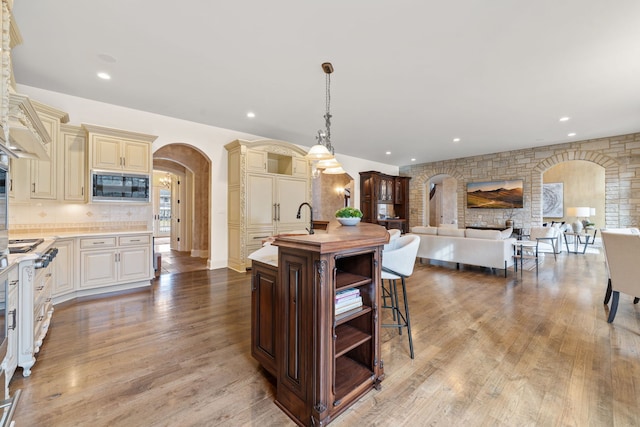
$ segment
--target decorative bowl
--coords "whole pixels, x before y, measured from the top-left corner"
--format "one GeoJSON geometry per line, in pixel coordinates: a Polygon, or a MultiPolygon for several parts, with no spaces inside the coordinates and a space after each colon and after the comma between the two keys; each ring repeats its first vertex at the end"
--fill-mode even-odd
{"type": "Polygon", "coordinates": [[[362,218],[356,217],[348,217],[346,218],[335,218],[344,226],[353,226],[360,222],[362,218]]]}

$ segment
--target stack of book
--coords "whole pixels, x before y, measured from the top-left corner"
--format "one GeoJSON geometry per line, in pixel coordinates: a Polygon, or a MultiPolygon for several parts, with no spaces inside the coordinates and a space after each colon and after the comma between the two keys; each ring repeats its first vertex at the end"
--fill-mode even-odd
{"type": "Polygon", "coordinates": [[[335,315],[339,315],[348,311],[356,309],[362,306],[362,298],[360,295],[360,290],[357,288],[348,288],[336,292],[335,301],[335,315]]]}

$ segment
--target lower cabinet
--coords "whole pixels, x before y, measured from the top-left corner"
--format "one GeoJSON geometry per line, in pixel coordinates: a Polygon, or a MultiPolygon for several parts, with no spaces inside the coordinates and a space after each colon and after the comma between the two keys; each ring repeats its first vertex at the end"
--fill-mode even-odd
{"type": "Polygon", "coordinates": [[[80,276],[79,289],[85,289],[148,280],[152,279],[151,264],[151,235],[123,235],[121,236],[111,236],[84,238],[80,238],[80,276]]]}
{"type": "MultiPolygon", "coordinates": [[[[6,288],[7,292],[6,299],[6,318],[7,340],[7,351],[5,359],[3,362],[3,368],[5,372],[5,389],[6,389],[17,367],[17,353],[18,339],[16,325],[17,327],[18,287],[19,280],[18,277],[18,269],[17,265],[13,265],[7,270],[3,272],[0,278],[0,284],[6,283],[6,288]]],[[[7,395],[4,392],[2,396],[7,395]]]]}
{"type": "Polygon", "coordinates": [[[274,376],[276,375],[276,337],[275,333],[276,329],[276,288],[278,271],[276,267],[255,261],[252,263],[252,297],[251,301],[252,307],[251,352],[253,357],[260,362],[265,369],[274,376]]]}
{"type": "Polygon", "coordinates": [[[18,309],[18,366],[23,367],[23,376],[28,377],[31,373],[31,369],[36,361],[35,356],[39,351],[50,326],[53,312],[52,293],[55,257],[53,263],[44,264],[33,259],[22,261],[18,263],[19,275],[18,309]]]}
{"type": "Polygon", "coordinates": [[[153,277],[152,260],[153,249],[151,231],[142,233],[93,235],[89,237],[68,237],[56,239],[55,245],[58,249],[58,254],[56,258],[53,285],[53,300],[55,304],[70,300],[75,298],[149,286],[153,277]]]}
{"type": "Polygon", "coordinates": [[[76,279],[76,265],[77,265],[75,249],[75,238],[69,238],[65,239],[56,239],[55,246],[58,250],[55,260],[54,267],[54,279],[52,293],[54,298],[67,293],[73,292],[76,279]]]}

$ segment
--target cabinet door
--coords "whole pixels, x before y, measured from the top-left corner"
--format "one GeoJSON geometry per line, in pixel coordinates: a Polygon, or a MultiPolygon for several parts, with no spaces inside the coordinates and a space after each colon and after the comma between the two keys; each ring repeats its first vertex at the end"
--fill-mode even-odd
{"type": "Polygon", "coordinates": [[[293,163],[293,168],[292,175],[298,177],[304,178],[308,177],[309,171],[309,162],[305,159],[301,157],[293,157],[292,161],[293,163]]]}
{"type": "Polygon", "coordinates": [[[151,262],[150,247],[145,246],[143,247],[133,247],[124,249],[120,249],[118,256],[118,280],[122,282],[130,282],[149,279],[152,277],[151,270],[151,262]]]}
{"type": "Polygon", "coordinates": [[[81,251],[80,288],[91,288],[101,286],[106,286],[114,284],[117,280],[116,259],[117,252],[114,248],[113,250],[97,251],[81,251]]]}
{"type": "Polygon", "coordinates": [[[31,180],[30,198],[34,199],[56,199],[56,175],[57,169],[56,152],[59,127],[59,120],[45,115],[40,115],[41,121],[51,138],[51,142],[47,144],[46,149],[49,155],[49,160],[31,160],[30,176],[31,180]]]}
{"type": "Polygon", "coordinates": [[[5,359],[3,362],[3,367],[5,371],[5,387],[7,387],[17,366],[18,350],[17,318],[18,294],[18,269],[15,264],[7,274],[7,297],[6,306],[7,310],[6,314],[7,342],[7,351],[5,359]]]}
{"type": "Polygon", "coordinates": [[[113,137],[98,135],[92,135],[90,140],[91,146],[91,168],[95,169],[116,170],[120,171],[122,168],[120,145],[121,141],[118,139],[113,137]]]}
{"type": "MultiPolygon", "coordinates": [[[[299,420],[304,420],[302,424],[306,423],[310,414],[311,389],[313,381],[313,373],[315,368],[312,364],[313,350],[313,343],[323,342],[317,331],[313,329],[314,319],[313,290],[312,257],[310,252],[296,252],[281,248],[277,293],[277,323],[278,375],[277,402],[301,402],[298,404],[286,405],[289,412],[299,420]]],[[[324,288],[329,288],[328,284],[324,284],[324,288]]]]}
{"type": "Polygon", "coordinates": [[[274,198],[274,188],[275,182],[274,177],[266,175],[259,175],[249,174],[247,178],[247,203],[246,207],[247,215],[247,227],[272,227],[277,214],[274,198]]]}
{"type": "Polygon", "coordinates": [[[54,268],[54,280],[52,293],[54,297],[74,291],[75,261],[74,251],[75,247],[75,239],[65,239],[63,240],[56,240],[55,247],[59,250],[53,264],[54,268]]]}
{"type": "Polygon", "coordinates": [[[294,230],[292,229],[302,230],[309,226],[309,210],[306,206],[302,208],[300,220],[296,218],[298,208],[302,202],[307,201],[307,181],[298,178],[278,177],[276,186],[277,214],[277,225],[278,231],[283,230],[294,230]]]}
{"type": "Polygon", "coordinates": [[[247,171],[258,172],[267,172],[267,157],[268,153],[264,151],[258,151],[247,149],[246,155],[247,171]]]}
{"type": "Polygon", "coordinates": [[[276,328],[276,296],[277,270],[275,267],[271,268],[260,263],[254,262],[252,266],[252,310],[251,314],[252,320],[251,338],[252,342],[251,349],[252,356],[268,371],[275,376],[276,372],[276,338],[275,334],[276,328]]]}
{"type": "Polygon", "coordinates": [[[122,165],[124,170],[133,172],[146,173],[150,173],[150,156],[149,152],[150,148],[150,144],[143,142],[139,142],[126,140],[122,140],[122,154],[123,158],[122,165]]]}
{"type": "Polygon", "coordinates": [[[86,138],[80,127],[77,131],[69,131],[61,130],[60,137],[60,154],[59,158],[64,166],[61,176],[64,184],[63,188],[64,200],[76,202],[82,202],[86,201],[85,191],[84,190],[87,177],[86,172],[86,138]]]}

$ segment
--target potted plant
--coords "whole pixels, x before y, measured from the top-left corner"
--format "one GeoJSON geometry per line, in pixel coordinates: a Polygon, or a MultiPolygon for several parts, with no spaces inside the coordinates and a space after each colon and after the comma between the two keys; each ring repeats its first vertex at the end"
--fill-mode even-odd
{"type": "Polygon", "coordinates": [[[336,211],[335,216],[338,221],[343,225],[356,225],[361,219],[363,215],[359,209],[351,207],[345,207],[336,211]]]}

